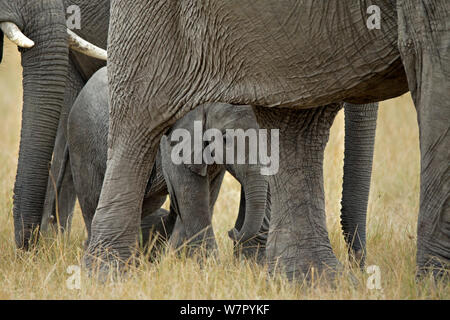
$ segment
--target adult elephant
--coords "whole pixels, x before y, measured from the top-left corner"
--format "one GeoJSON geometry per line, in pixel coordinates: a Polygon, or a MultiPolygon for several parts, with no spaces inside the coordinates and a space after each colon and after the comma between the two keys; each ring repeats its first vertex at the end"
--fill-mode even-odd
{"type": "Polygon", "coordinates": [[[367,103],[398,96],[410,89],[417,110],[420,130],[421,160],[421,200],[418,226],[417,261],[420,273],[431,268],[436,275],[446,269],[450,260],[449,161],[449,144],[450,4],[447,0],[355,1],[351,0],[331,1],[220,0],[198,1],[138,1],[112,0],[111,23],[108,46],[110,59],[108,65],[111,102],[108,165],[99,204],[92,226],[92,238],[85,261],[88,267],[92,267],[93,257],[108,262],[126,261],[132,254],[138,231],[140,211],[150,170],[153,165],[160,138],[167,128],[190,110],[205,102],[221,102],[253,105],[261,128],[280,129],[280,172],[269,179],[272,196],[272,216],[267,252],[271,270],[281,269],[291,278],[309,273],[311,266],[319,271],[339,269],[339,264],[331,248],[325,221],[322,161],[330,126],[338,109],[337,102],[367,103]],[[380,29],[368,28],[367,20],[375,18],[366,13],[369,7],[377,6],[380,29]]]}
{"type": "MultiPolygon", "coordinates": [[[[49,165],[55,145],[55,138],[58,130],[58,136],[55,150],[53,176],[57,176],[65,144],[65,126],[71,105],[86,81],[96,70],[105,65],[106,52],[87,43],[68,30],[66,24],[66,8],[71,5],[78,5],[82,12],[81,30],[74,30],[85,38],[101,47],[106,48],[109,13],[109,1],[102,0],[94,1],[81,0],[75,1],[49,0],[16,1],[0,0],[0,38],[3,43],[3,34],[19,46],[22,56],[24,95],[22,125],[18,167],[14,192],[14,215],[15,237],[18,248],[28,248],[33,232],[41,223],[47,186],[52,190],[53,183],[49,182],[49,165]]],[[[60,202],[68,205],[65,212],[71,213],[75,199],[69,176],[66,191],[61,198],[68,199],[60,202]]],[[[65,226],[69,218],[61,216],[61,224],[65,226]]],[[[1,52],[4,46],[0,46],[1,52]]]]}
{"type": "MultiPolygon", "coordinates": [[[[18,247],[27,248],[33,231],[42,222],[44,229],[52,218],[59,216],[59,223],[65,230],[70,223],[75,199],[72,177],[69,169],[62,178],[62,186],[58,193],[59,215],[55,215],[54,196],[54,183],[61,169],[65,146],[67,116],[76,96],[90,76],[105,63],[98,59],[87,57],[73,50],[67,50],[65,26],[65,13],[68,6],[76,5],[80,8],[81,30],[74,30],[80,35],[100,47],[106,47],[109,16],[109,0],[78,0],[66,1],[56,0],[11,1],[0,0],[0,21],[7,36],[16,42],[22,52],[25,79],[24,84],[24,121],[22,127],[22,135],[20,157],[16,183],[14,208],[16,240],[18,247]],[[54,146],[54,152],[51,170],[52,178],[48,179],[48,165],[54,146]],[[36,46],[31,49],[25,49],[34,45],[24,34],[35,40],[36,46]],[[54,143],[55,123],[58,127],[56,143],[54,143]],[[42,184],[47,179],[47,192],[42,184]],[[44,195],[48,195],[44,204],[44,195]]],[[[365,216],[370,178],[370,172],[374,133],[376,118],[376,109],[370,107],[364,115],[361,108],[350,106],[346,109],[346,117],[359,134],[354,136],[353,142],[359,138],[360,148],[354,148],[359,144],[353,143],[351,152],[345,154],[346,159],[362,159],[367,162],[352,161],[352,166],[345,165],[344,180],[353,182],[344,185],[343,214],[343,228],[349,244],[357,256],[361,256],[365,246],[365,216]],[[359,163],[357,169],[351,169],[355,163],[359,163]],[[354,109],[358,112],[347,112],[354,109]]],[[[71,41],[77,50],[91,47],[82,41],[71,41]]],[[[95,49],[93,55],[102,59],[104,54],[95,49]]],[[[3,48],[0,42],[0,57],[3,48]]],[[[66,162],[70,167],[70,159],[66,162]]]]}

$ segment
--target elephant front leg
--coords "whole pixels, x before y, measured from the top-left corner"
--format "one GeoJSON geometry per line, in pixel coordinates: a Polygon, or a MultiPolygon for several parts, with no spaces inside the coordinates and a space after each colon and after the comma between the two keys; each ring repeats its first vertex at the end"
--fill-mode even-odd
{"type": "Polygon", "coordinates": [[[123,143],[121,137],[113,143],[108,155],[107,169],[99,201],[91,227],[91,237],[88,249],[85,255],[85,265],[90,271],[95,270],[99,271],[101,277],[111,271],[122,270],[127,264],[131,263],[138,246],[142,206],[146,187],[156,154],[156,145],[157,139],[153,139],[153,145],[145,139],[139,139],[143,136],[128,134],[128,138],[135,143],[123,143]]]}
{"type": "Polygon", "coordinates": [[[324,149],[328,140],[329,130],[340,105],[332,105],[308,110],[299,110],[254,108],[260,127],[279,131],[279,141],[271,141],[272,158],[277,142],[279,146],[279,172],[269,177],[269,182],[271,193],[272,208],[269,235],[267,245],[267,256],[270,273],[280,270],[285,272],[289,279],[300,278],[310,279],[312,273],[333,275],[339,264],[332,250],[326,226],[323,178],[323,165],[324,149]]]}
{"type": "Polygon", "coordinates": [[[171,209],[177,213],[178,218],[176,223],[170,240],[170,244],[177,249],[184,244],[188,245],[189,255],[203,250],[208,254],[218,248],[212,226],[212,215],[210,211],[210,194],[208,176],[203,176],[193,172],[184,164],[174,164],[171,156],[172,154],[168,140],[165,135],[161,143],[162,167],[165,179],[170,196],[171,205],[171,209]]]}
{"type": "Polygon", "coordinates": [[[418,277],[431,271],[436,278],[449,274],[450,266],[450,172],[449,168],[450,158],[450,56],[450,6],[448,0],[424,1],[403,0],[399,6],[399,46],[409,85],[417,112],[420,132],[421,170],[420,208],[417,233],[417,255],[418,277]]]}

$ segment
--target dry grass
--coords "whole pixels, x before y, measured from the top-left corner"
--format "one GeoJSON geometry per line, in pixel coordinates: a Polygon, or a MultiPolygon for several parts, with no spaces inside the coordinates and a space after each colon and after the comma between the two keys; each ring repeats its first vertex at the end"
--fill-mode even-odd
{"type": "MultiPolygon", "coordinates": [[[[215,211],[214,224],[220,248],[219,258],[206,260],[201,266],[193,260],[176,257],[172,254],[164,255],[160,262],[152,264],[142,261],[140,266],[131,270],[127,279],[119,282],[108,282],[102,285],[82,274],[81,290],[69,290],[66,285],[69,275],[66,271],[69,266],[80,264],[85,233],[79,210],[75,214],[73,230],[69,238],[43,239],[39,245],[38,252],[25,253],[16,251],[13,238],[12,192],[17,162],[20,120],[21,88],[19,55],[8,41],[4,62],[0,67],[0,291],[0,299],[238,299],[450,299],[450,291],[448,285],[441,284],[435,285],[428,279],[416,284],[414,277],[415,267],[416,228],[419,188],[419,164],[418,131],[413,107],[409,95],[382,103],[377,135],[373,177],[368,216],[368,265],[378,265],[381,270],[381,290],[369,290],[366,286],[368,274],[353,270],[361,285],[353,288],[343,276],[334,290],[323,283],[313,287],[289,283],[281,276],[268,280],[265,269],[250,262],[237,261],[233,258],[231,244],[226,235],[226,231],[231,228],[237,213],[239,198],[239,186],[230,176],[226,177],[215,211]]],[[[346,261],[346,250],[340,230],[339,217],[343,156],[343,117],[342,112],[336,119],[326,153],[325,176],[328,226],[334,251],[341,261],[346,261]]]]}

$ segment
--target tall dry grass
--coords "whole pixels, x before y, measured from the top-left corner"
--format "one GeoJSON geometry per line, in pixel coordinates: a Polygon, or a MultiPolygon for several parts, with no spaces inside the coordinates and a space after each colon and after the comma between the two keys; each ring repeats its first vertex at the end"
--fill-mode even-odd
{"type": "MultiPolygon", "coordinates": [[[[213,224],[217,235],[220,251],[219,257],[209,259],[200,265],[195,261],[168,254],[152,265],[142,259],[140,266],[132,269],[125,280],[117,282],[97,283],[82,273],[81,290],[71,290],[65,285],[69,275],[66,269],[72,265],[80,265],[83,252],[82,245],[85,233],[79,208],[75,214],[72,232],[69,237],[46,236],[34,252],[20,252],[16,250],[13,238],[12,193],[17,162],[20,124],[21,94],[20,58],[16,49],[7,40],[4,61],[0,67],[0,299],[248,299],[450,299],[449,285],[436,284],[428,279],[416,284],[414,276],[415,270],[416,226],[418,210],[419,180],[419,162],[418,131],[415,112],[409,95],[381,103],[376,142],[373,176],[368,212],[368,251],[367,264],[380,266],[381,273],[381,290],[369,290],[366,285],[369,275],[358,270],[353,270],[360,284],[355,287],[348,283],[346,276],[338,279],[337,286],[333,288],[322,282],[315,286],[306,286],[287,282],[281,275],[268,280],[265,268],[248,261],[240,261],[233,258],[231,243],[225,232],[232,227],[237,214],[239,199],[239,186],[230,176],[226,177],[216,206],[213,224]]],[[[325,169],[325,181],[327,221],[333,248],[340,261],[346,261],[347,255],[340,228],[339,219],[343,157],[343,113],[336,118],[326,152],[325,169]]]]}

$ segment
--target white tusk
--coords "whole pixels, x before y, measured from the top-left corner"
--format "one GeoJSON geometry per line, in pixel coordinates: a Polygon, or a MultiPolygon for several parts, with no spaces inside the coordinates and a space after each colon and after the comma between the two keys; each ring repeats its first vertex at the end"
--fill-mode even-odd
{"type": "Polygon", "coordinates": [[[0,24],[0,28],[4,33],[9,40],[10,40],[18,46],[24,48],[31,48],[33,47],[35,43],[23,34],[20,30],[17,25],[11,22],[3,22],[1,23],[0,24]]]}
{"type": "Polygon", "coordinates": [[[104,50],[90,43],[77,35],[73,32],[67,28],[67,32],[69,36],[69,47],[74,50],[78,52],[82,53],[88,56],[96,58],[102,60],[107,60],[107,54],[106,50],[104,50]]]}

